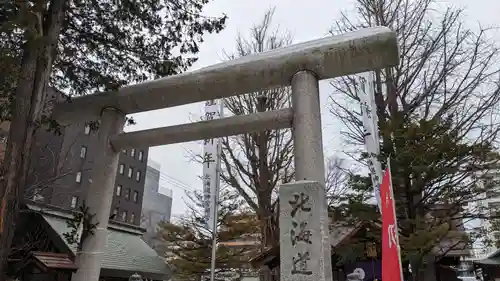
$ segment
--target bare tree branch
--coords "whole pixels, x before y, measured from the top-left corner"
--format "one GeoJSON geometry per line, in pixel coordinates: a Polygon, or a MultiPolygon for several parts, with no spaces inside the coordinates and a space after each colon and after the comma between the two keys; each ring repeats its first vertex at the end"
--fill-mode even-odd
{"type": "MultiPolygon", "coordinates": [[[[347,32],[364,27],[380,25],[391,27],[397,34],[400,48],[400,62],[397,67],[376,70],[375,99],[381,137],[381,160],[390,155],[393,168],[393,183],[400,223],[403,232],[408,236],[422,237],[427,233],[416,251],[412,244],[403,244],[403,249],[418,252],[418,259],[433,251],[430,241],[438,243],[449,239],[450,229],[445,227],[458,217],[480,217],[481,211],[464,210],[463,206],[475,200],[489,188],[480,184],[490,172],[497,170],[500,159],[496,150],[499,135],[500,69],[497,64],[500,54],[497,46],[489,40],[487,28],[470,29],[463,24],[462,10],[449,8],[443,11],[434,0],[357,0],[357,16],[345,14],[336,22],[332,33],[347,32]],[[441,210],[440,216],[429,216],[439,206],[446,206],[446,211],[441,210]]],[[[344,125],[342,134],[351,147],[349,153],[355,155],[356,160],[363,162],[367,159],[358,152],[363,144],[363,133],[359,111],[358,92],[352,77],[341,77],[332,83],[334,91],[331,97],[331,114],[344,125]]],[[[458,242],[450,245],[464,245],[458,242]]]]}
{"type": "MultiPolygon", "coordinates": [[[[263,247],[276,245],[279,241],[278,216],[279,203],[276,195],[277,187],[281,184],[291,181],[294,175],[293,166],[293,144],[290,130],[285,129],[273,131],[265,130],[260,132],[225,138],[223,142],[223,151],[222,160],[223,166],[222,181],[227,185],[233,188],[246,202],[259,219],[263,247]]],[[[249,39],[239,34],[236,41],[236,52],[226,57],[232,59],[281,47],[291,43],[290,33],[282,32],[278,29],[272,30],[272,19],[275,9],[271,9],[265,15],[262,21],[251,29],[249,39]]],[[[243,115],[257,112],[277,110],[290,107],[290,89],[288,87],[267,90],[224,99],[224,105],[230,115],[243,115]]],[[[277,278],[276,274],[269,273],[262,278],[277,278]]]]}

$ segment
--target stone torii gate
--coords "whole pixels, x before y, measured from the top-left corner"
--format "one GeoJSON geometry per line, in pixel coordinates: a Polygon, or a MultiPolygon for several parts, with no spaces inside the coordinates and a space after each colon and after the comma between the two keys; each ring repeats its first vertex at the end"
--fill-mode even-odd
{"type": "Polygon", "coordinates": [[[292,128],[294,143],[294,162],[297,182],[280,187],[280,206],[281,280],[331,280],[331,268],[324,182],[325,171],[322,138],[318,81],[325,79],[398,65],[398,47],[395,33],[384,27],[376,27],[294,45],[221,63],[194,71],[121,88],[117,91],[100,93],[81,97],[57,105],[54,110],[54,118],[63,124],[79,123],[91,120],[101,120],[95,154],[100,158],[92,170],[92,182],[86,199],[90,212],[95,213],[99,225],[94,234],[84,241],[82,252],[78,254],[79,269],[73,277],[73,281],[98,281],[103,253],[106,247],[108,219],[112,200],[119,154],[122,149],[163,145],[255,132],[265,129],[292,128]],[[209,100],[218,99],[283,86],[292,86],[292,108],[179,125],[127,133],[123,132],[125,115],[209,100]]]}

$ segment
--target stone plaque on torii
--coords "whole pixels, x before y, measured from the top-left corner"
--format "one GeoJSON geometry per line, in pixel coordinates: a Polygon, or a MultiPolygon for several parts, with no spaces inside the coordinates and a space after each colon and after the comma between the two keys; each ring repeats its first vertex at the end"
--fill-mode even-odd
{"type": "Polygon", "coordinates": [[[62,124],[80,123],[86,121],[101,120],[95,153],[101,158],[92,169],[92,181],[86,200],[90,212],[95,213],[99,225],[95,232],[84,241],[82,252],[77,255],[79,268],[72,281],[98,281],[103,253],[106,247],[107,228],[114,187],[119,154],[122,149],[163,145],[256,132],[266,129],[292,128],[294,144],[294,163],[297,182],[280,187],[280,198],[283,202],[280,209],[281,279],[288,281],[331,281],[331,257],[328,234],[328,220],[326,209],[324,156],[323,152],[318,81],[397,65],[399,57],[396,34],[386,27],[374,27],[340,35],[288,46],[263,53],[246,56],[198,70],[125,87],[115,91],[100,93],[76,98],[68,102],[60,103],[55,107],[53,117],[62,124]],[[292,108],[237,116],[213,120],[127,133],[123,132],[125,115],[215,99],[219,99],[266,89],[291,86],[292,92],[292,108]]]}

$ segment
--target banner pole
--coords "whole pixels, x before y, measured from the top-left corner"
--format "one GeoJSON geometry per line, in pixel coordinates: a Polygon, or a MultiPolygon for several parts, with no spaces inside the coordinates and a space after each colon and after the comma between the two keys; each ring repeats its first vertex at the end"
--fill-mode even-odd
{"type": "MultiPolygon", "coordinates": [[[[220,186],[221,161],[222,151],[222,141],[220,137],[217,142],[217,147],[216,180],[215,193],[212,197],[212,214],[213,218],[212,223],[212,247],[211,260],[210,277],[210,281],[215,281],[216,258],[217,244],[217,234],[218,212],[218,206],[220,186]]],[[[219,118],[223,117],[223,110],[224,106],[221,98],[220,103],[220,109],[219,118]]]]}

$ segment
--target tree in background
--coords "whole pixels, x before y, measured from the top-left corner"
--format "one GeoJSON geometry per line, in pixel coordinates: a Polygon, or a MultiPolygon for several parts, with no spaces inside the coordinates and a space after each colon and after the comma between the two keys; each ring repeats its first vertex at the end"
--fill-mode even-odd
{"type": "MultiPolygon", "coordinates": [[[[210,274],[212,239],[212,234],[206,223],[203,210],[203,200],[201,194],[196,193],[191,196],[192,202],[189,214],[174,223],[162,223],[159,227],[159,237],[166,245],[167,250],[166,259],[173,268],[173,273],[177,280],[198,281],[210,274]]],[[[241,241],[249,237],[251,241],[258,242],[252,234],[259,233],[259,225],[253,213],[246,212],[241,207],[244,203],[238,195],[226,188],[221,191],[219,199],[218,212],[218,228],[217,239],[219,244],[216,254],[216,274],[231,272],[241,276],[241,270],[245,269],[252,251],[256,250],[250,243],[250,246],[231,247],[222,242],[241,241]]]]}
{"type": "MultiPolygon", "coordinates": [[[[276,188],[279,184],[286,183],[293,179],[293,147],[291,135],[291,130],[267,130],[261,132],[223,138],[222,145],[223,151],[221,159],[222,173],[221,178],[223,183],[233,188],[245,201],[250,208],[257,216],[259,221],[263,247],[269,247],[276,246],[279,240],[278,204],[276,188]]],[[[272,20],[274,9],[267,11],[262,21],[250,29],[250,38],[246,39],[239,34],[236,43],[237,48],[235,54],[228,57],[232,59],[281,47],[291,43],[290,34],[276,30],[272,30],[272,20]]],[[[290,88],[278,88],[229,98],[224,100],[225,109],[232,115],[242,115],[285,108],[290,107],[290,88]]],[[[261,273],[261,277],[265,280],[279,280],[278,272],[261,273]]]]}
{"type": "MultiPolygon", "coordinates": [[[[369,26],[388,26],[397,33],[400,50],[400,64],[396,67],[377,70],[375,99],[381,137],[381,162],[390,157],[404,260],[410,261],[414,280],[433,280],[434,276],[424,276],[423,271],[449,251],[465,245],[470,237],[454,237],[448,248],[438,252],[435,247],[455,233],[454,229],[465,221],[482,216],[480,210],[466,207],[492,186],[477,185],[487,173],[498,168],[497,142],[499,130],[498,107],[500,99],[499,88],[498,48],[489,41],[486,29],[472,30],[466,27],[462,19],[463,10],[451,8],[438,8],[433,0],[357,0],[356,14],[344,14],[335,24],[333,33],[350,31],[369,26]]],[[[353,77],[344,77],[334,82],[331,112],[346,127],[342,133],[351,146],[358,149],[363,142],[363,132],[359,110],[359,100],[353,77]]],[[[362,193],[372,191],[370,180],[359,175],[351,179],[353,189],[362,193]]],[[[354,149],[347,151],[361,161],[366,160],[366,155],[354,149]]]]}
{"type": "MultiPolygon", "coordinates": [[[[291,130],[287,129],[267,130],[261,132],[223,138],[222,145],[222,181],[225,185],[230,187],[245,200],[246,205],[257,215],[262,243],[262,250],[279,246],[279,202],[277,191],[279,185],[290,182],[294,179],[293,156],[293,142],[291,130]]],[[[236,42],[236,53],[228,56],[229,60],[282,47],[292,43],[290,34],[276,29],[272,29],[272,20],[275,9],[269,9],[260,23],[251,28],[249,38],[238,35],[236,42]]],[[[291,91],[289,87],[266,90],[228,98],[224,100],[225,110],[229,111],[229,115],[242,115],[260,112],[277,110],[291,107],[291,91]]],[[[342,162],[340,158],[333,157],[328,160],[326,179],[327,177],[327,191],[330,204],[335,204],[339,202],[339,194],[345,191],[345,177],[340,169],[342,162]]],[[[271,271],[263,268],[259,275],[261,281],[272,281],[279,280],[279,266],[271,271]]]]}
{"type": "Polygon", "coordinates": [[[1,72],[11,74],[1,78],[9,82],[0,88],[6,111],[0,115],[12,122],[5,156],[0,176],[0,275],[5,275],[5,267],[19,211],[19,199],[26,182],[30,153],[34,132],[45,123],[53,123],[42,113],[47,99],[46,89],[49,85],[72,94],[86,94],[104,90],[115,90],[123,85],[182,72],[194,63],[204,33],[218,32],[223,28],[226,17],[210,18],[202,16],[201,11],[207,0],[164,1],[160,0],[132,1],[75,1],[51,0],[47,1],[8,1],[0,6],[0,58],[1,72]]]}

